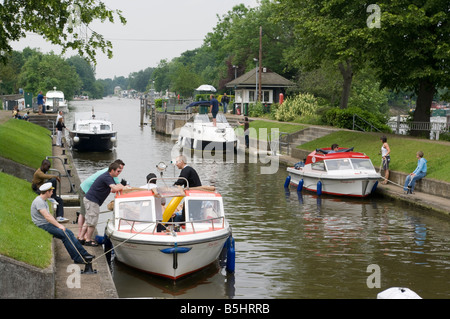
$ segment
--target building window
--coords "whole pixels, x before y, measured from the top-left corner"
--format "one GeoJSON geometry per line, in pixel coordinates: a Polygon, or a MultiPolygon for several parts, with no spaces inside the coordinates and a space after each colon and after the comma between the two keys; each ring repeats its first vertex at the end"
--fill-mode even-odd
{"type": "Polygon", "coordinates": [[[249,94],[249,102],[256,102],[256,96],[255,92],[257,91],[251,91],[250,89],[249,94]]]}

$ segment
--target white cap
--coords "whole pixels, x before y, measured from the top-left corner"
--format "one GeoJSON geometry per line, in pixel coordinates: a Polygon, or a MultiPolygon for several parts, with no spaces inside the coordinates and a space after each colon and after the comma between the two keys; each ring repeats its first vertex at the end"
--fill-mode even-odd
{"type": "Polygon", "coordinates": [[[52,183],[50,182],[46,182],[48,183],[45,183],[39,187],[39,190],[42,192],[44,192],[55,188],[53,186],[52,188],[52,183]]]}

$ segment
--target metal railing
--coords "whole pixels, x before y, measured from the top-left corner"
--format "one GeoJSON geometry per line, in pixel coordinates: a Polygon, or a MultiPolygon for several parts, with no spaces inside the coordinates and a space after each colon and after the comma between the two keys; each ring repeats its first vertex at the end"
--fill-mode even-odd
{"type": "Polygon", "coordinates": [[[215,226],[217,220],[221,221],[221,227],[217,229],[223,229],[225,226],[225,217],[221,216],[221,217],[199,220],[190,221],[174,222],[150,221],[121,218],[121,216],[118,220],[118,226],[117,230],[121,231],[122,222],[125,222],[126,225],[130,226],[129,233],[141,233],[148,228],[153,227],[152,234],[157,233],[158,225],[162,225],[164,227],[171,226],[175,227],[190,224],[194,234],[204,230],[196,230],[194,224],[200,224],[204,225],[205,224],[210,223],[213,231],[215,231],[217,226],[215,226]],[[149,224],[148,226],[140,230],[136,228],[136,224],[149,224]]]}
{"type": "MultiPolygon", "coordinates": [[[[67,169],[65,164],[66,164],[60,157],[54,156],[47,156],[46,159],[56,159],[60,160],[65,172],[65,175],[61,175],[61,174],[58,170],[54,170],[58,172],[59,172],[60,177],[67,177],[70,185],[70,191],[71,193],[75,193],[75,186],[72,182],[70,177],[71,177],[69,172],[67,169]]],[[[60,192],[61,194],[61,189],[60,192]]],[[[60,182],[59,184],[61,184],[60,182]]],[[[61,188],[61,185],[60,186],[61,188]]]]}
{"type": "Polygon", "coordinates": [[[362,131],[366,131],[366,130],[363,126],[359,126],[357,122],[358,120],[363,122],[365,124],[370,127],[370,131],[371,133],[374,129],[375,130],[381,133],[381,131],[376,127],[372,124],[356,114],[353,114],[353,129],[354,131],[356,127],[357,128],[362,131]]]}

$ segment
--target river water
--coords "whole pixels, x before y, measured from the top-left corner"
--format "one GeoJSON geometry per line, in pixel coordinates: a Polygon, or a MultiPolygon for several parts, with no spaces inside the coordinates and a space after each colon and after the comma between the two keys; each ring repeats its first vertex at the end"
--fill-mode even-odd
{"type": "MultiPolygon", "coordinates": [[[[113,278],[120,297],[129,298],[322,298],[376,298],[378,293],[391,287],[408,287],[423,298],[450,298],[450,250],[448,238],[450,221],[431,212],[420,210],[376,196],[368,199],[347,199],[324,196],[320,198],[310,193],[298,194],[293,187],[288,192],[283,187],[287,174],[283,163],[274,174],[261,174],[261,169],[268,166],[259,161],[214,161],[195,157],[191,165],[197,170],[204,185],[215,185],[224,198],[225,210],[233,230],[236,246],[236,272],[230,275],[219,262],[176,283],[134,270],[117,261],[113,262],[113,278]]],[[[147,173],[156,172],[156,166],[161,160],[170,165],[164,175],[168,177],[178,176],[179,170],[170,164],[174,142],[170,137],[155,133],[150,126],[140,126],[139,100],[107,98],[97,101],[71,101],[72,110],[66,116],[66,126],[71,127],[74,112],[90,111],[93,105],[98,112],[108,112],[118,134],[118,145],[114,151],[105,153],[74,153],[75,165],[81,180],[120,157],[126,164],[121,176],[133,186],[144,185],[147,173]]],[[[103,232],[108,214],[102,214],[98,232],[103,232]]]]}

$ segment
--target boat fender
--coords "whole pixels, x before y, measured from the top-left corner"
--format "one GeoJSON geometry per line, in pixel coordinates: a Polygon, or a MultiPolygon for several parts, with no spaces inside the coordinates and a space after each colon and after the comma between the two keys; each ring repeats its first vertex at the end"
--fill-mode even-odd
{"type": "Polygon", "coordinates": [[[169,203],[166,208],[163,214],[163,217],[162,222],[168,222],[171,217],[176,209],[183,198],[184,197],[174,197],[169,203]]]}
{"type": "Polygon", "coordinates": [[[284,184],[284,188],[288,188],[290,183],[291,177],[290,175],[288,176],[287,177],[284,184]]]}
{"type": "Polygon", "coordinates": [[[322,195],[322,183],[323,182],[319,181],[317,183],[317,195],[320,195],[318,196],[322,195]]]}
{"type": "Polygon", "coordinates": [[[374,193],[376,191],[378,183],[378,182],[377,180],[374,184],[373,189],[372,187],[371,193],[374,193]]]}
{"type": "Polygon", "coordinates": [[[233,273],[235,270],[235,242],[233,237],[231,235],[228,240],[229,240],[229,244],[227,252],[227,256],[226,269],[228,272],[233,273]]]}
{"type": "Polygon", "coordinates": [[[78,143],[80,139],[78,138],[80,137],[76,136],[73,138],[74,143],[78,143]]]}
{"type": "Polygon", "coordinates": [[[301,192],[303,187],[303,183],[304,183],[303,179],[301,179],[298,184],[297,188],[297,192],[301,192]]]}
{"type": "Polygon", "coordinates": [[[110,139],[110,140],[116,147],[117,142],[117,138],[114,136],[113,135],[110,139]]]}

